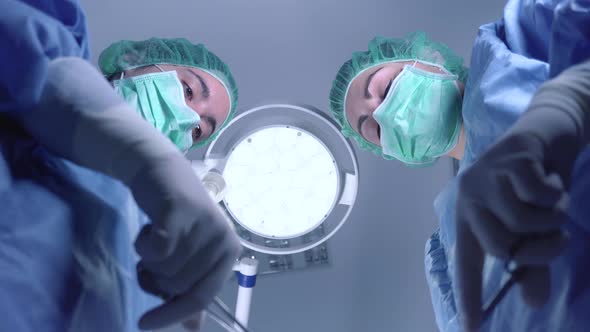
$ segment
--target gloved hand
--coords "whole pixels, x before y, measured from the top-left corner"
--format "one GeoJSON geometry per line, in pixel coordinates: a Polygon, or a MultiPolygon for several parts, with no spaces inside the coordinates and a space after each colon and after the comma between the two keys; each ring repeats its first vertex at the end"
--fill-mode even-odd
{"type": "Polygon", "coordinates": [[[527,111],[504,136],[475,163],[460,176],[456,212],[457,237],[455,290],[458,297],[460,318],[468,331],[476,331],[481,322],[482,288],[482,272],[485,253],[506,260],[512,259],[517,265],[526,267],[524,274],[518,280],[525,302],[531,305],[541,305],[548,299],[550,290],[550,276],[549,265],[552,259],[558,256],[566,243],[567,235],[560,229],[564,222],[570,173],[578,153],[588,142],[590,129],[588,112],[590,112],[590,61],[565,72],[557,78],[544,84],[537,93],[527,111]]]}
{"type": "Polygon", "coordinates": [[[137,203],[151,219],[152,223],[141,230],[136,242],[136,248],[141,258],[138,268],[139,284],[147,291],[166,299],[164,304],[145,314],[139,322],[142,329],[154,329],[179,322],[204,308],[221,288],[240,250],[238,238],[231,229],[224,215],[213,202],[194,173],[190,164],[172,143],[125,103],[96,69],[86,61],[78,58],[62,58],[50,62],[39,110],[21,115],[20,120],[28,131],[49,150],[80,165],[106,174],[120,180],[129,187],[137,203]]]}
{"type": "Polygon", "coordinates": [[[130,185],[136,200],[153,222],[142,230],[135,243],[136,249],[142,259],[138,266],[138,274],[140,285],[149,292],[167,298],[166,303],[144,315],[139,324],[141,329],[156,329],[187,318],[198,310],[203,310],[220,289],[239,254],[240,245],[225,216],[214,203],[195,175],[187,160],[178,153],[153,161],[140,171],[130,185]]]}

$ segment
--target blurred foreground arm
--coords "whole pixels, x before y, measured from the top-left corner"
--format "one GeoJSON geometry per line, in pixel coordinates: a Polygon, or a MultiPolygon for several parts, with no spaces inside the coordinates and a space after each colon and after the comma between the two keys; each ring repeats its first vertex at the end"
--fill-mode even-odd
{"type": "Polygon", "coordinates": [[[225,217],[211,199],[192,169],[189,163],[173,144],[119,98],[108,83],[94,67],[80,58],[60,58],[49,62],[46,80],[38,110],[20,115],[20,119],[30,134],[53,152],[80,165],[106,174],[120,180],[129,187],[137,203],[150,218],[152,223],[144,227],[136,239],[136,249],[141,258],[138,268],[138,278],[143,289],[166,299],[165,303],[144,315],[139,322],[142,329],[155,329],[181,321],[206,307],[221,288],[239,254],[240,246],[225,217]]]}
{"type": "Polygon", "coordinates": [[[468,331],[476,330],[481,322],[483,262],[486,254],[507,260],[512,259],[520,266],[526,266],[526,272],[519,282],[525,302],[531,305],[541,305],[549,299],[550,285],[549,265],[552,259],[558,256],[566,243],[567,236],[561,230],[567,206],[567,196],[572,168],[579,153],[588,144],[590,137],[590,60],[565,71],[553,80],[547,82],[538,90],[527,111],[502,138],[473,165],[461,175],[457,203],[457,264],[455,289],[457,294],[461,318],[468,331]]]}

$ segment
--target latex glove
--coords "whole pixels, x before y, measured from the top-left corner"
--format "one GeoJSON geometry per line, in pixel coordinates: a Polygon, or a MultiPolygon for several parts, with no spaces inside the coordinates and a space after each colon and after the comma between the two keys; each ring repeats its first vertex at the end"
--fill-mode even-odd
{"type": "Polygon", "coordinates": [[[142,329],[154,329],[182,321],[205,307],[213,298],[231,272],[232,265],[240,250],[239,242],[224,215],[212,201],[193,171],[190,164],[172,143],[118,97],[108,83],[92,65],[80,58],[61,58],[51,62],[48,67],[47,79],[39,107],[36,111],[19,115],[23,125],[36,139],[56,154],[85,167],[104,173],[120,180],[129,187],[137,203],[153,222],[142,230],[136,241],[136,247],[142,259],[138,265],[140,285],[147,291],[167,299],[164,304],[145,314],[139,322],[142,329]]]}
{"type": "Polygon", "coordinates": [[[458,297],[460,316],[466,329],[470,331],[476,330],[481,322],[482,290],[482,272],[485,253],[506,260],[512,258],[518,265],[527,267],[519,281],[524,299],[529,305],[541,305],[548,299],[550,288],[549,265],[552,259],[559,255],[566,242],[566,236],[560,229],[565,220],[564,211],[567,207],[567,190],[572,168],[579,151],[588,143],[590,100],[590,62],[571,69],[541,87],[526,112],[505,135],[476,162],[460,176],[456,212],[457,233],[455,290],[458,297]]]}
{"type": "Polygon", "coordinates": [[[151,218],[154,224],[144,227],[136,241],[136,250],[142,259],[138,266],[138,275],[141,287],[154,294],[169,298],[165,304],[149,312],[140,319],[141,329],[156,329],[184,319],[194,314],[195,310],[203,310],[222,287],[240,251],[240,245],[225,216],[214,203],[195,175],[187,160],[176,154],[151,163],[140,172],[130,186],[138,203],[151,218]]]}

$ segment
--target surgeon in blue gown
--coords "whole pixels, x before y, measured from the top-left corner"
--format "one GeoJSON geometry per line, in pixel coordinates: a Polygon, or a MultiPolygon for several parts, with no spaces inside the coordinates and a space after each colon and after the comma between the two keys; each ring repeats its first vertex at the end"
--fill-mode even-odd
{"type": "MultiPolygon", "coordinates": [[[[155,329],[188,319],[205,307],[221,287],[239,253],[239,242],[222,214],[209,197],[178,147],[146,121],[118,95],[100,73],[87,62],[89,51],[85,17],[77,1],[26,1],[4,0],[0,5],[0,57],[2,61],[0,68],[0,313],[0,331],[135,331],[140,329],[155,329]]],[[[145,77],[165,77],[172,89],[166,91],[177,97],[167,109],[174,112],[176,106],[186,108],[177,72],[170,72],[145,77]]],[[[187,132],[190,140],[197,122],[187,132]]]]}
{"type": "MultiPolygon", "coordinates": [[[[446,46],[428,39],[424,34],[418,33],[401,39],[377,38],[370,42],[368,51],[355,53],[341,68],[334,82],[330,96],[331,108],[335,118],[341,125],[343,134],[355,140],[360,146],[386,159],[396,159],[412,167],[428,166],[444,154],[460,160],[459,177],[498,141],[525,112],[534,95],[542,84],[590,58],[590,2],[579,0],[555,1],[511,0],[506,5],[502,18],[496,22],[481,26],[473,47],[469,70],[462,66],[461,60],[446,46]]],[[[547,246],[562,244],[560,255],[550,264],[551,285],[541,284],[522,292],[511,290],[482,326],[483,331],[584,331],[590,326],[587,310],[590,305],[590,287],[587,264],[590,260],[588,224],[590,216],[581,203],[587,197],[587,191],[580,187],[590,176],[587,166],[590,153],[582,153],[571,181],[569,217],[562,216],[563,228],[569,230],[569,241],[558,238],[547,246]],[[551,291],[533,293],[545,286],[551,291]],[[530,306],[537,299],[541,307],[530,306]]],[[[439,218],[440,228],[428,241],[426,247],[426,274],[438,327],[442,331],[463,331],[458,314],[457,264],[457,222],[455,214],[459,179],[453,179],[435,200],[435,209],[439,218]]],[[[504,277],[505,257],[493,258],[489,256],[483,268],[483,298],[488,299],[499,287],[504,277]]],[[[486,193],[486,186],[472,186],[471,190],[486,193]]],[[[564,144],[553,146],[554,151],[569,150],[564,144]]],[[[545,129],[552,129],[550,121],[542,123],[545,129]]],[[[505,204],[499,211],[509,210],[510,206],[505,204]]]]}
{"type": "Polygon", "coordinates": [[[486,329],[566,331],[581,330],[589,324],[585,309],[590,297],[588,279],[590,251],[588,245],[588,189],[590,152],[587,147],[590,140],[590,59],[571,67],[545,83],[537,90],[526,112],[473,164],[461,173],[455,211],[457,234],[455,252],[455,270],[454,287],[461,320],[468,331],[475,331],[482,327],[486,329]],[[496,283],[494,292],[499,292],[501,286],[496,282],[509,277],[516,282],[504,297],[490,294],[490,283],[496,283]],[[482,307],[493,297],[499,299],[493,307],[482,307]],[[505,276],[500,276],[503,264],[509,262],[505,276]],[[519,302],[520,296],[528,306],[519,302]]]}

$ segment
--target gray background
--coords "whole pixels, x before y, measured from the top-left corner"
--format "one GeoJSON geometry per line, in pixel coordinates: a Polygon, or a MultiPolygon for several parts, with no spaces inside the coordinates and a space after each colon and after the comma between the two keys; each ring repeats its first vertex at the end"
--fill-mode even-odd
{"type": "MultiPolygon", "coordinates": [[[[419,29],[426,32],[433,38],[446,43],[468,61],[471,47],[479,25],[495,20],[501,16],[504,1],[432,0],[394,1],[390,0],[213,0],[207,1],[81,0],[87,13],[93,57],[112,42],[121,39],[137,40],[152,37],[184,37],[194,42],[202,42],[226,61],[232,69],[240,89],[239,112],[270,101],[306,103],[328,111],[328,96],[332,81],[340,65],[350,57],[353,51],[366,50],[368,41],[376,35],[400,36],[419,29]]],[[[255,290],[250,326],[254,332],[337,331],[341,332],[364,331],[435,331],[436,327],[424,275],[423,256],[425,241],[437,226],[432,204],[435,196],[451,176],[451,164],[446,158],[430,169],[409,169],[396,162],[382,160],[365,151],[358,151],[361,179],[357,203],[349,221],[330,241],[331,267],[260,278],[255,290]]],[[[235,300],[236,286],[228,283],[222,294],[223,300],[232,305],[235,300]]],[[[221,331],[208,322],[205,331],[221,331]]],[[[168,331],[182,331],[178,327],[168,331]]]]}

